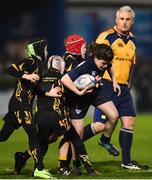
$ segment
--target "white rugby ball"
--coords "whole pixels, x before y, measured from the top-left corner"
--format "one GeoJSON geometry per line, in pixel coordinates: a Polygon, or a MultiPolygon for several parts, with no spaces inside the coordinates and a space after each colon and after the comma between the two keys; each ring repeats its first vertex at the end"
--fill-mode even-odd
{"type": "Polygon", "coordinates": [[[80,76],[74,81],[75,86],[79,89],[81,90],[87,87],[90,89],[94,87],[96,83],[96,81],[94,77],[95,76],[93,76],[89,74],[84,74],[80,76]]]}

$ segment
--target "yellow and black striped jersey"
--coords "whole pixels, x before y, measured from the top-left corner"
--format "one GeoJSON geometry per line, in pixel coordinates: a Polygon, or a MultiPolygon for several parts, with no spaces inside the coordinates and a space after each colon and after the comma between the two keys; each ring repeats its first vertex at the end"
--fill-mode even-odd
{"type": "Polygon", "coordinates": [[[59,98],[55,97],[41,96],[37,96],[37,112],[46,111],[54,111],[61,115],[63,115],[66,108],[65,105],[65,90],[63,84],[61,82],[61,76],[60,72],[52,68],[42,77],[41,78],[40,82],[39,80],[40,85],[41,86],[39,86],[42,91],[49,91],[53,88],[58,86],[59,87],[61,88],[62,97],[59,98]]]}
{"type": "MultiPolygon", "coordinates": [[[[109,45],[113,50],[114,54],[114,58],[112,62],[112,67],[114,68],[116,79],[118,83],[128,85],[130,78],[131,69],[136,62],[136,51],[135,40],[134,35],[130,32],[125,36],[123,35],[118,31],[116,26],[112,27],[114,28],[108,29],[108,30],[101,33],[96,40],[96,43],[100,44],[103,43],[109,45]]],[[[105,79],[111,80],[110,76],[109,75],[106,71],[103,77],[105,79]]]]}
{"type": "Polygon", "coordinates": [[[41,62],[36,58],[30,58],[28,59],[24,59],[20,62],[15,64],[11,64],[10,67],[6,69],[6,70],[8,74],[17,78],[16,86],[15,88],[12,96],[9,103],[9,109],[13,111],[17,109],[19,110],[22,109],[28,109],[32,107],[34,98],[36,94],[40,94],[44,96],[45,92],[43,92],[38,88],[37,84],[22,78],[23,74],[30,74],[34,73],[39,75],[40,77],[42,73],[41,62]]]}
{"type": "Polygon", "coordinates": [[[83,59],[82,58],[80,55],[75,55],[68,53],[66,53],[64,57],[65,63],[65,73],[69,72],[79,64],[83,61],[85,60],[83,59]]]}

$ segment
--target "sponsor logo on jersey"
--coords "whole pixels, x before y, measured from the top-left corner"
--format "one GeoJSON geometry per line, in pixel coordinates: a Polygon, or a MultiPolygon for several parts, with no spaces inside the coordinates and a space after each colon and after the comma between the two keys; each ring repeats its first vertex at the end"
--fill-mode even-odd
{"type": "Polygon", "coordinates": [[[81,109],[75,109],[76,114],[80,114],[81,113],[81,109]]]}

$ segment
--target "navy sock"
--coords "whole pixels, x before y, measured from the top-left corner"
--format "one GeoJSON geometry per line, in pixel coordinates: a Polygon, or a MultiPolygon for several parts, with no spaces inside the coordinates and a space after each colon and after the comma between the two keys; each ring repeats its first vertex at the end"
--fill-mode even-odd
{"type": "Polygon", "coordinates": [[[109,143],[111,138],[112,137],[106,137],[103,133],[100,138],[100,141],[104,143],[109,143]]]}
{"type": "Polygon", "coordinates": [[[132,144],[133,136],[133,131],[128,129],[122,128],[120,131],[119,138],[119,142],[121,147],[122,153],[122,163],[124,164],[128,164],[131,160],[131,158],[130,153],[132,144]]]}
{"type": "Polygon", "coordinates": [[[89,139],[95,135],[96,133],[95,129],[94,128],[91,124],[89,124],[85,126],[84,131],[83,137],[82,140],[85,141],[89,139]]]}

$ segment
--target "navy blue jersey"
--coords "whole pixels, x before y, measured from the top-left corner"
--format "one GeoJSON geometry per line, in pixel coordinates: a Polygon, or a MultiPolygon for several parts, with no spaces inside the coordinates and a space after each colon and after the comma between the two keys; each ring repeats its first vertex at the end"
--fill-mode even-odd
{"type": "Polygon", "coordinates": [[[68,74],[72,81],[74,81],[81,75],[85,74],[89,74],[93,76],[97,76],[98,75],[102,77],[105,71],[111,67],[112,66],[110,63],[106,69],[99,70],[94,62],[93,58],[91,58],[86,61],[84,61],[81,63],[75,68],[69,72],[68,73],[68,74]]]}
{"type": "MultiPolygon", "coordinates": [[[[96,107],[111,100],[109,98],[109,97],[105,95],[106,94],[102,91],[102,87],[99,86],[99,88],[94,88],[93,91],[82,96],[80,96],[76,94],[73,92],[69,91],[66,98],[67,105],[69,109],[70,113],[70,118],[73,119],[79,119],[84,118],[90,105],[92,105],[95,107],[96,107]]],[[[108,68],[112,67],[110,63],[106,69],[100,70],[98,69],[93,60],[94,59],[89,59],[86,61],[84,61],[81,63],[76,67],[74,69],[67,73],[72,80],[73,81],[74,81],[81,75],[85,74],[89,74],[95,76],[99,75],[100,76],[102,77],[107,68],[108,68]]]]}

